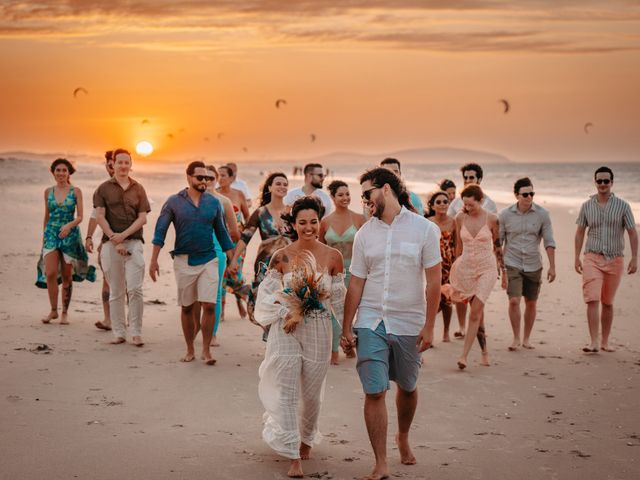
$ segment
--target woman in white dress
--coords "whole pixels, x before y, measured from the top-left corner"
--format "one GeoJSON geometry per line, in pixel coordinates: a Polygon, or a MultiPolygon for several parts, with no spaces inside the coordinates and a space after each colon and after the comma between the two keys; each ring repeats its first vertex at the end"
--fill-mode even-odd
{"type": "Polygon", "coordinates": [[[331,355],[332,332],[331,309],[338,320],[342,324],[345,292],[342,256],[339,251],[318,241],[322,206],[314,197],[303,197],[294,203],[290,214],[284,218],[289,224],[295,241],[274,253],[267,273],[258,290],[255,314],[257,322],[269,329],[265,358],[260,367],[259,395],[265,409],[263,439],[279,454],[291,460],[288,477],[303,478],[301,460],[309,458],[310,448],[320,442],[321,435],[318,430],[318,420],[324,383],[331,355]]]}

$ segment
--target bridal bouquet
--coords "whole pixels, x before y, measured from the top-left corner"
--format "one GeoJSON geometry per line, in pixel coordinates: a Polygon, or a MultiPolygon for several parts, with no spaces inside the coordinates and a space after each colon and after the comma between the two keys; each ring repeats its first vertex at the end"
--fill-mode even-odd
{"type": "Polygon", "coordinates": [[[285,320],[283,328],[286,333],[292,333],[303,318],[313,311],[321,311],[325,309],[321,302],[330,297],[330,292],[322,286],[322,280],[323,274],[316,275],[317,269],[315,259],[310,253],[303,252],[292,262],[291,279],[290,285],[279,294],[281,303],[286,306],[289,312],[285,320]]]}

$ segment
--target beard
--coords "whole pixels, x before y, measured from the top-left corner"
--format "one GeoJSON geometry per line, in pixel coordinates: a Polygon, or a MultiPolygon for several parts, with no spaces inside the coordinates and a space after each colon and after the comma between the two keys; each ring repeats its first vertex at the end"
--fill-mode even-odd
{"type": "Polygon", "coordinates": [[[206,184],[199,183],[199,184],[192,185],[194,189],[202,193],[204,193],[207,189],[207,188],[206,184]]]}
{"type": "Polygon", "coordinates": [[[322,189],[323,188],[323,184],[322,181],[318,182],[316,181],[312,181],[311,184],[314,188],[318,189],[322,189]]]}
{"type": "Polygon", "coordinates": [[[386,205],[384,199],[379,199],[374,205],[374,210],[372,214],[374,216],[379,219],[380,219],[384,211],[386,205]]]}

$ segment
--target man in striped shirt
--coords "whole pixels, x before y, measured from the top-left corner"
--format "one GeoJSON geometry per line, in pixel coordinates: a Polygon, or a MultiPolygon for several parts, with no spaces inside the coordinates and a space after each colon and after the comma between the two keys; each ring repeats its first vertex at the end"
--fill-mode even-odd
{"type": "Polygon", "coordinates": [[[608,343],[613,319],[613,304],[616,291],[621,281],[624,267],[623,261],[624,249],[624,231],[628,231],[632,256],[627,268],[629,274],[635,273],[637,269],[638,237],[632,212],[628,203],[614,195],[612,190],[614,175],[610,168],[604,166],[597,169],[594,176],[598,194],[592,196],[582,206],[576,222],[577,226],[575,238],[575,269],[583,278],[583,294],[587,309],[587,314],[591,343],[583,348],[583,352],[592,353],[598,352],[599,325],[602,324],[602,335],[600,349],[609,352],[615,351],[608,343]],[[579,260],[586,231],[587,237],[583,261],[579,260]],[[603,311],[599,312],[601,302],[603,311]]]}

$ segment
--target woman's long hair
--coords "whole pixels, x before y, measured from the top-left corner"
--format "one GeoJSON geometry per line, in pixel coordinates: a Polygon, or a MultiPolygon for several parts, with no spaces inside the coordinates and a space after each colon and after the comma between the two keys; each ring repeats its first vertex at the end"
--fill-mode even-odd
{"type": "Polygon", "coordinates": [[[275,178],[279,177],[283,177],[288,181],[287,176],[282,172],[275,172],[268,175],[263,184],[261,190],[260,202],[260,206],[265,206],[271,202],[271,193],[268,188],[271,187],[275,178]]]}
{"type": "Polygon", "coordinates": [[[385,184],[388,184],[397,198],[400,205],[415,213],[416,211],[415,207],[411,203],[409,194],[402,180],[394,173],[386,168],[379,167],[367,171],[359,178],[360,184],[362,184],[366,181],[370,181],[373,186],[380,188],[385,184]]]}

